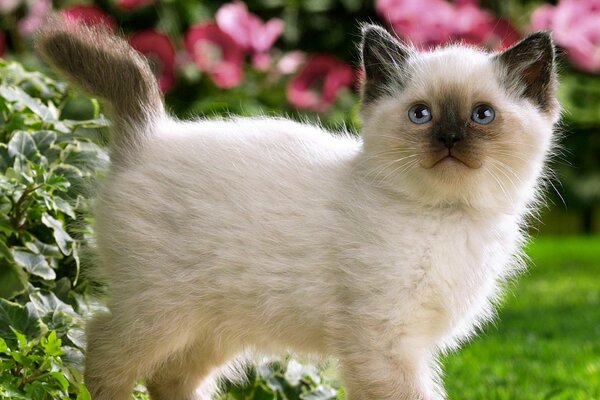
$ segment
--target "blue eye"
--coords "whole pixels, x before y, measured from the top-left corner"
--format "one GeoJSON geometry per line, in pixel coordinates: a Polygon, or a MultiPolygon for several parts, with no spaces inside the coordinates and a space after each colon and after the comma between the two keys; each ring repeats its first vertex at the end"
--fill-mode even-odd
{"type": "Polygon", "coordinates": [[[409,113],[408,111],[409,118],[413,123],[418,124],[424,124],[432,120],[432,116],[431,111],[427,106],[422,104],[418,104],[410,108],[409,113]]]}
{"type": "Polygon", "coordinates": [[[487,105],[479,105],[474,108],[472,112],[471,119],[478,124],[485,125],[490,123],[494,120],[495,116],[495,112],[493,108],[487,105]]]}

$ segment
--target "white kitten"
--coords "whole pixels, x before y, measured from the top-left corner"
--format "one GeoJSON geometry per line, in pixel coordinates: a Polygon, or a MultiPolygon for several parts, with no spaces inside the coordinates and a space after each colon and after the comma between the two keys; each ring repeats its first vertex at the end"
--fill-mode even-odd
{"type": "Polygon", "coordinates": [[[453,46],[422,54],[405,47],[381,28],[367,24],[363,30],[362,54],[365,71],[362,141],[347,135],[332,135],[318,127],[280,119],[261,118],[182,122],[172,119],[164,111],[158,87],[146,62],[123,41],[97,29],[72,27],[54,21],[42,32],[37,43],[43,54],[77,84],[110,103],[115,124],[111,169],[97,200],[96,227],[101,268],[110,289],[110,314],[98,315],[89,325],[85,380],[95,400],[127,400],[136,379],[145,378],[153,399],[211,399],[215,377],[243,353],[306,352],[338,357],[349,400],[445,399],[436,361],[438,353],[455,347],[491,316],[501,283],[519,268],[524,219],[532,209],[560,110],[555,98],[554,46],[548,33],[535,33],[505,52],[490,54],[469,47],[453,46]]]}

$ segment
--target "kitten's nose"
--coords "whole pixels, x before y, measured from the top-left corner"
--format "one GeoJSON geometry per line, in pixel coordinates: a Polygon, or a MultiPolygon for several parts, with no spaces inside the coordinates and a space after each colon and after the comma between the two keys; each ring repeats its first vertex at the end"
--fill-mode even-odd
{"type": "Polygon", "coordinates": [[[449,149],[451,149],[454,145],[454,144],[462,139],[461,135],[454,133],[442,133],[437,135],[436,134],[436,139],[441,142],[449,149]]]}

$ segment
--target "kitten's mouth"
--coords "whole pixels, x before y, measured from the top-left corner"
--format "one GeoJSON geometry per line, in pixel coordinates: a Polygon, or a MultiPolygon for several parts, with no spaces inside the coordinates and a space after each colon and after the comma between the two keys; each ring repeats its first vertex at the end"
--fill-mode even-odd
{"type": "Polygon", "coordinates": [[[434,160],[430,165],[424,164],[420,164],[426,169],[432,169],[437,167],[442,168],[447,168],[456,166],[461,167],[466,167],[470,169],[477,169],[481,167],[482,163],[477,160],[471,160],[467,157],[458,156],[456,153],[452,153],[450,150],[440,158],[434,160]]]}

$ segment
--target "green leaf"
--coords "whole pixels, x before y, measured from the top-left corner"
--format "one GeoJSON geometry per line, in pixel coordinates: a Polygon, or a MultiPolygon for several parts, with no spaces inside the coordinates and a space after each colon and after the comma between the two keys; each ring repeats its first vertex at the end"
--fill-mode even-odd
{"type": "Polygon", "coordinates": [[[47,389],[43,383],[38,381],[33,381],[33,382],[26,384],[24,389],[26,393],[31,400],[44,400],[46,397],[46,391],[47,389]]]}
{"type": "Polygon", "coordinates": [[[78,317],[71,305],[67,304],[62,301],[52,292],[43,293],[40,291],[35,291],[29,295],[32,304],[35,308],[39,316],[43,317],[48,314],[54,313],[58,311],[62,311],[67,314],[73,317],[78,317]]]}
{"type": "MultiPolygon", "coordinates": [[[[1,214],[0,215],[0,233],[2,233],[7,236],[9,236],[13,233],[13,229],[14,229],[8,216],[1,214]]],[[[0,178],[0,183],[2,183],[2,181],[0,178]]]]}
{"type": "Polygon", "coordinates": [[[57,246],[44,243],[37,239],[33,237],[33,241],[29,241],[25,243],[25,247],[35,254],[39,254],[48,257],[61,257],[62,254],[57,246]]]}
{"type": "Polygon", "coordinates": [[[68,201],[60,197],[54,197],[54,207],[56,210],[61,212],[69,216],[70,218],[75,219],[76,217],[74,212],[71,206],[68,201]]]}
{"type": "Polygon", "coordinates": [[[0,171],[4,171],[5,170],[12,164],[10,155],[9,154],[7,145],[4,143],[0,143],[0,171]]]}
{"type": "Polygon", "coordinates": [[[0,85],[0,96],[1,96],[10,101],[24,105],[40,117],[45,121],[52,121],[56,120],[58,116],[56,111],[46,106],[38,99],[33,98],[21,89],[15,86],[10,87],[2,85],[0,85]]]}
{"type": "Polygon", "coordinates": [[[0,353],[6,353],[8,350],[9,349],[4,339],[0,338],[0,353]]]}
{"type": "Polygon", "coordinates": [[[79,388],[79,391],[77,396],[77,400],[91,400],[91,396],[85,385],[81,384],[79,388]]]}
{"type": "Polygon", "coordinates": [[[46,328],[41,322],[35,314],[31,312],[28,308],[19,304],[8,301],[4,299],[0,299],[0,337],[9,340],[14,340],[14,334],[10,327],[25,334],[30,338],[38,338],[42,336],[46,328]]]}
{"type": "Polygon", "coordinates": [[[16,131],[13,135],[8,144],[8,154],[12,157],[16,157],[17,155],[21,155],[27,158],[34,154],[37,150],[35,143],[32,137],[28,132],[22,131],[16,131]]]}
{"type": "Polygon", "coordinates": [[[56,219],[50,215],[45,212],[42,216],[41,221],[44,225],[52,229],[56,242],[60,249],[63,254],[69,255],[71,251],[70,244],[73,240],[69,234],[64,230],[62,222],[56,219]]]}
{"type": "MultiPolygon", "coordinates": [[[[62,342],[56,335],[56,331],[51,331],[47,337],[42,338],[41,343],[42,347],[47,355],[54,356],[58,356],[62,354],[61,346],[62,342]]],[[[68,382],[67,385],[68,388],[68,382]]]]}
{"type": "Polygon", "coordinates": [[[55,271],[50,267],[44,256],[38,254],[34,254],[27,251],[13,250],[13,256],[16,263],[26,269],[29,273],[40,277],[47,280],[54,280],[56,277],[55,271]]]}
{"type": "Polygon", "coordinates": [[[21,267],[18,266],[11,262],[9,262],[4,259],[0,259],[0,297],[8,299],[11,299],[25,291],[28,281],[28,277],[21,267]]]}
{"type": "Polygon", "coordinates": [[[69,383],[65,376],[62,373],[58,372],[50,372],[49,375],[53,377],[59,384],[61,388],[63,391],[67,391],[69,387],[69,383]]]}
{"type": "Polygon", "coordinates": [[[0,238],[0,248],[0,258],[3,258],[8,261],[13,261],[13,257],[11,252],[7,245],[5,243],[5,238],[0,238]]]}
{"type": "Polygon", "coordinates": [[[321,386],[318,386],[317,388],[311,391],[304,393],[300,395],[300,399],[305,400],[332,400],[337,398],[337,390],[321,386]]]}
{"type": "Polygon", "coordinates": [[[50,131],[38,131],[33,134],[33,138],[39,151],[43,152],[49,148],[55,142],[57,138],[57,133],[50,131]]]}

